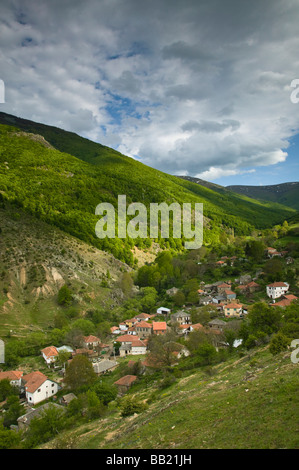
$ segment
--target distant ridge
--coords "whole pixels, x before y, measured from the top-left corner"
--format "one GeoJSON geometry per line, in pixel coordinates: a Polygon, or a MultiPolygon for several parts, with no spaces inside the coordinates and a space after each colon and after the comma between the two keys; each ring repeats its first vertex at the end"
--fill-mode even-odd
{"type": "Polygon", "coordinates": [[[272,185],[258,186],[232,185],[228,186],[227,185],[226,189],[230,190],[242,195],[255,199],[279,203],[292,208],[299,210],[299,182],[289,182],[285,183],[272,185]]]}

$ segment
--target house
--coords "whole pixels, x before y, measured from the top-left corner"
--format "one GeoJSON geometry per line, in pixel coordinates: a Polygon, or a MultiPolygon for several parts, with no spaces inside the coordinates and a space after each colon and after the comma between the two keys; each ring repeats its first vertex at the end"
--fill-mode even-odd
{"type": "Polygon", "coordinates": [[[128,327],[127,334],[130,335],[134,336],[138,333],[136,331],[136,327],[134,326],[133,326],[129,328],[128,327]]]}
{"type": "Polygon", "coordinates": [[[83,338],[83,342],[82,344],[84,348],[88,348],[91,349],[95,348],[100,345],[101,341],[98,337],[91,335],[87,336],[84,336],[83,338]]]}
{"type": "Polygon", "coordinates": [[[11,385],[14,386],[21,387],[21,379],[23,375],[23,371],[17,371],[19,370],[15,371],[8,371],[0,372],[0,381],[6,379],[8,379],[11,385]]]}
{"type": "Polygon", "coordinates": [[[269,247],[268,246],[266,250],[266,254],[269,258],[273,258],[275,256],[282,256],[281,252],[278,252],[275,248],[269,247]]]}
{"type": "Polygon", "coordinates": [[[288,306],[294,301],[298,299],[295,295],[291,294],[287,294],[282,296],[282,300],[279,301],[272,304],[271,305],[271,306],[275,306],[284,307],[288,306]]]}
{"type": "Polygon", "coordinates": [[[119,331],[120,329],[123,333],[123,331],[127,331],[128,327],[126,323],[125,322],[121,322],[119,325],[119,331]]]}
{"type": "Polygon", "coordinates": [[[226,317],[240,317],[238,316],[242,315],[242,304],[235,303],[231,303],[223,306],[224,313],[226,317]]]}
{"type": "Polygon", "coordinates": [[[170,313],[172,311],[168,308],[164,307],[159,307],[161,308],[158,308],[156,313],[159,314],[161,314],[166,315],[170,313]]]}
{"type": "Polygon", "coordinates": [[[275,299],[280,297],[285,294],[288,290],[289,288],[289,284],[285,282],[274,282],[274,283],[267,285],[266,290],[268,297],[272,298],[270,299],[275,299]]]}
{"type": "Polygon", "coordinates": [[[200,330],[204,330],[204,328],[202,324],[198,323],[196,324],[194,324],[190,325],[190,332],[200,330]]]}
{"type": "Polygon", "coordinates": [[[33,405],[38,403],[55,395],[60,388],[61,388],[58,383],[49,379],[44,374],[39,371],[35,371],[25,375],[23,375],[21,379],[21,385],[25,392],[27,402],[33,405]]]}
{"type": "Polygon", "coordinates": [[[204,296],[200,297],[199,303],[201,304],[199,305],[208,305],[212,303],[213,302],[213,298],[209,295],[210,296],[204,296]]]}
{"type": "Polygon", "coordinates": [[[189,324],[180,324],[179,329],[179,330],[178,334],[182,335],[190,333],[190,329],[191,325],[189,324]]]}
{"type": "Polygon", "coordinates": [[[104,360],[103,360],[93,363],[93,368],[96,374],[103,374],[107,372],[108,371],[113,371],[118,365],[119,364],[115,361],[106,359],[104,360]]]}
{"type": "Polygon", "coordinates": [[[135,339],[135,337],[132,341],[131,346],[131,350],[130,354],[134,355],[145,354],[146,354],[147,348],[147,347],[146,343],[139,339],[135,339]]]}
{"type": "Polygon", "coordinates": [[[127,392],[128,390],[137,379],[137,376],[131,375],[127,375],[123,377],[122,377],[113,384],[116,385],[118,389],[119,395],[121,395],[127,392]]]}
{"type": "Polygon", "coordinates": [[[222,304],[226,299],[227,298],[223,295],[217,295],[212,298],[212,302],[215,304],[222,304]]]}
{"type": "Polygon", "coordinates": [[[231,287],[231,285],[227,283],[223,282],[223,283],[218,284],[217,288],[217,292],[221,294],[224,294],[225,290],[230,289],[231,287]]]}
{"type": "Polygon", "coordinates": [[[77,399],[77,396],[73,393],[69,393],[67,394],[62,396],[60,400],[60,402],[63,406],[64,405],[68,406],[70,402],[74,399],[77,399]]]}
{"type": "Polygon", "coordinates": [[[90,358],[94,357],[98,354],[88,348],[77,348],[79,349],[75,349],[72,353],[72,358],[78,355],[82,355],[87,357],[90,358]]]}
{"type": "Polygon", "coordinates": [[[224,295],[227,301],[228,300],[235,300],[236,298],[236,293],[232,291],[229,289],[225,289],[224,291],[224,295]]]}
{"type": "Polygon", "coordinates": [[[191,322],[191,314],[183,311],[179,311],[171,315],[171,322],[176,322],[180,324],[180,325],[185,324],[190,324],[191,322]]]}
{"type": "Polygon", "coordinates": [[[222,267],[227,266],[227,263],[225,261],[221,260],[220,260],[216,262],[216,265],[222,267]]]}
{"type": "MultiPolygon", "coordinates": [[[[126,335],[122,335],[117,338],[117,342],[124,343],[131,343],[132,341],[132,336],[134,335],[124,334],[126,335]]],[[[135,335],[135,339],[139,339],[141,338],[137,335],[135,335]]]]}
{"type": "Polygon", "coordinates": [[[54,408],[60,410],[64,413],[66,411],[64,407],[63,406],[52,403],[47,403],[42,405],[35,409],[32,408],[32,409],[25,414],[21,416],[17,419],[18,427],[19,430],[26,430],[29,426],[32,419],[40,417],[46,410],[50,408],[54,408]]]}
{"type": "Polygon", "coordinates": [[[261,287],[256,282],[252,281],[248,283],[243,285],[240,285],[236,288],[239,290],[243,293],[244,291],[244,293],[248,292],[249,293],[253,293],[259,289],[261,287]]]}
{"type": "Polygon", "coordinates": [[[119,352],[120,356],[133,355],[146,354],[147,347],[145,342],[140,339],[141,338],[136,338],[132,336],[130,341],[123,342],[120,348],[119,347],[119,352]]]}
{"type": "Polygon", "coordinates": [[[111,327],[110,330],[111,334],[112,334],[116,335],[121,333],[121,329],[120,331],[119,327],[115,326],[111,327]]]}
{"type": "Polygon", "coordinates": [[[141,338],[150,336],[152,333],[152,324],[148,323],[145,321],[140,321],[135,327],[135,328],[137,335],[141,337],[141,338]]]}
{"type": "Polygon", "coordinates": [[[152,315],[144,313],[141,313],[137,315],[136,314],[135,319],[137,319],[139,321],[147,321],[149,320],[154,316],[156,315],[152,315]]]}
{"type": "Polygon", "coordinates": [[[59,354],[56,347],[54,346],[49,346],[40,351],[41,352],[43,357],[47,364],[48,365],[55,363],[59,354]]]}
{"type": "Polygon", "coordinates": [[[153,322],[153,334],[159,335],[164,334],[165,334],[167,330],[167,326],[166,322],[162,322],[164,321],[160,322],[153,322]]]}
{"type": "Polygon", "coordinates": [[[227,323],[220,319],[216,319],[218,318],[211,320],[208,324],[211,329],[216,330],[220,330],[218,331],[223,332],[224,329],[227,325],[227,323]]]}

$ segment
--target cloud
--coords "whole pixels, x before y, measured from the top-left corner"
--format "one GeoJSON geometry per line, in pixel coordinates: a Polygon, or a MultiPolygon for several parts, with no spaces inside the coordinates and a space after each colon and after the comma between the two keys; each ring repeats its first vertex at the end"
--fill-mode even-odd
{"type": "Polygon", "coordinates": [[[298,107],[290,102],[291,82],[298,74],[298,36],[299,4],[294,1],[264,0],[263,4],[256,0],[249,2],[210,0],[172,0],[145,2],[126,0],[51,1],[16,0],[0,4],[1,27],[0,78],[5,81],[6,103],[1,105],[2,111],[67,129],[117,149],[151,166],[173,174],[203,175],[208,179],[227,175],[254,174],[254,168],[287,163],[288,141],[298,130],[298,107]]]}

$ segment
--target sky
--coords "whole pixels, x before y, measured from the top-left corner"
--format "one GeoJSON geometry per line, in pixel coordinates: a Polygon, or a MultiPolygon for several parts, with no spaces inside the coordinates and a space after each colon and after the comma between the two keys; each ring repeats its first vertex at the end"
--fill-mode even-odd
{"type": "Polygon", "coordinates": [[[5,102],[0,103],[0,111],[68,130],[113,148],[152,167],[173,175],[190,175],[225,186],[234,184],[267,185],[299,180],[299,0],[84,0],[0,0],[0,78],[5,84],[5,102]]]}

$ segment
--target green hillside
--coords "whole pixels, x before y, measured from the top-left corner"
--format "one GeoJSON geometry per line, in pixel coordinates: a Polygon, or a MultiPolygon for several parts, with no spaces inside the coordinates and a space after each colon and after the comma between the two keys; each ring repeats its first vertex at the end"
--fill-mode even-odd
{"type": "Polygon", "coordinates": [[[160,389],[161,378],[158,374],[140,379],[143,385],[135,384],[127,395],[137,402],[146,401],[149,407],[146,411],[126,417],[122,416],[115,402],[108,415],[60,434],[58,438],[41,447],[46,448],[103,449],[130,449],[138,455],[138,449],[294,449],[299,447],[298,432],[298,394],[298,364],[291,363],[290,352],[281,353],[273,357],[269,352],[268,346],[254,350],[242,357],[235,355],[227,361],[210,368],[201,368],[186,372],[171,385],[160,389]]]}
{"type": "MultiPolygon", "coordinates": [[[[127,204],[140,201],[148,207],[151,202],[203,203],[206,228],[204,232],[204,244],[217,243],[224,227],[229,231],[233,228],[235,235],[247,235],[255,228],[265,228],[281,222],[295,214],[295,210],[278,204],[264,203],[230,192],[223,194],[182,179],[166,174],[142,164],[113,150],[68,132],[55,128],[22,120],[1,113],[2,122],[14,124],[19,128],[1,124],[0,129],[0,194],[2,199],[21,207],[35,216],[46,221],[100,249],[111,252],[114,256],[130,265],[133,264],[132,248],[135,242],[131,239],[109,239],[99,240],[95,234],[95,225],[98,219],[94,214],[96,206],[102,202],[110,202],[116,209],[118,195],[125,194],[127,198],[127,204]]],[[[182,246],[182,239],[172,239],[168,241],[158,240],[163,247],[180,250],[182,246]]],[[[137,240],[136,244],[143,248],[143,241],[137,240]]]]}

